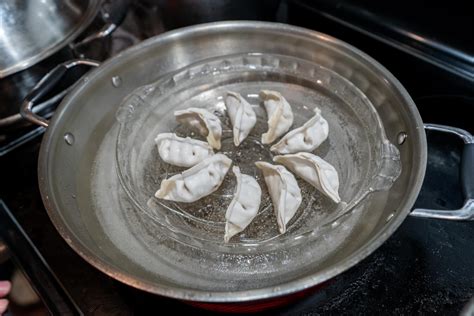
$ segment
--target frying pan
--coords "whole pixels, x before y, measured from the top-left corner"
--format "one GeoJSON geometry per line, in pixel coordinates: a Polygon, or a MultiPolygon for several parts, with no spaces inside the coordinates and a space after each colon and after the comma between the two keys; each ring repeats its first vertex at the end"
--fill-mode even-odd
{"type": "MultiPolygon", "coordinates": [[[[462,209],[454,211],[416,210],[411,215],[455,219],[473,220],[473,137],[465,131],[436,125],[424,126],[414,103],[404,88],[384,67],[362,52],[343,42],[321,33],[282,24],[251,22],[220,22],[184,28],[148,40],[112,58],[83,77],[63,101],[50,122],[30,112],[34,101],[57,82],[68,69],[79,63],[95,64],[88,60],[59,65],[38,84],[22,105],[22,116],[48,129],[42,143],[39,161],[39,183],[44,204],[53,223],[66,242],[87,261],[106,274],[129,285],[157,294],[191,301],[212,302],[240,302],[271,298],[299,291],[320,284],[353,266],[373,252],[394,232],[410,212],[423,182],[427,157],[425,128],[451,132],[463,138],[466,144],[463,157],[463,184],[466,202],[462,209]],[[183,232],[172,217],[165,215],[157,219],[147,213],[144,205],[134,192],[127,192],[127,176],[134,177],[123,170],[134,170],[133,159],[140,159],[131,143],[121,149],[121,141],[140,130],[139,125],[128,134],[120,136],[138,112],[138,119],[144,118],[139,105],[151,106],[158,119],[171,111],[146,99],[150,91],[161,91],[160,101],[186,96],[186,83],[180,84],[180,78],[186,78],[186,69],[197,67],[208,75],[213,61],[236,55],[251,56],[237,60],[256,69],[266,63],[251,58],[258,56],[277,56],[282,63],[285,73],[276,78],[271,70],[263,70],[263,82],[275,80],[292,84],[296,92],[311,88],[320,92],[311,79],[299,77],[311,67],[329,72],[359,94],[359,98],[375,111],[380,126],[365,126],[366,135],[381,127],[383,143],[393,144],[395,155],[388,157],[401,165],[390,183],[370,192],[362,203],[328,222],[330,229],[320,233],[299,233],[280,237],[282,242],[270,242],[271,247],[242,247],[242,239],[232,245],[220,245],[214,239],[183,232]],[[131,164],[122,164],[129,150],[131,164]]],[[[346,177],[341,186],[347,186],[358,179],[346,177]]],[[[339,95],[336,99],[347,105],[352,102],[339,95]]],[[[245,81],[252,82],[252,72],[248,69],[245,81]]],[[[365,161],[372,164],[374,159],[369,157],[365,161]]],[[[332,88],[329,80],[324,88],[332,88]]],[[[202,83],[189,87],[203,87],[202,83]]]]}

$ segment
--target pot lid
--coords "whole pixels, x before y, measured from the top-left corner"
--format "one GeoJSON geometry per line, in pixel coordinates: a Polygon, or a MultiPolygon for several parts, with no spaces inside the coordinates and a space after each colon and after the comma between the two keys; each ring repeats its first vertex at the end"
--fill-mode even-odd
{"type": "Polygon", "coordinates": [[[29,67],[51,55],[75,39],[91,22],[99,10],[99,0],[37,0],[33,1],[27,0],[0,0],[0,78],[4,77],[29,67]]]}

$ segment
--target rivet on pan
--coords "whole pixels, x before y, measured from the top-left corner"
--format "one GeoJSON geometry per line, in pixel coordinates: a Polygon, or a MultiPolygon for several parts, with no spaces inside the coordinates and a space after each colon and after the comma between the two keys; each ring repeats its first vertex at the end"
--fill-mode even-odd
{"type": "Polygon", "coordinates": [[[394,211],[388,215],[386,219],[386,222],[389,222],[394,216],[396,211],[394,211]]]}
{"type": "Polygon", "coordinates": [[[75,140],[74,135],[68,132],[64,134],[64,139],[66,143],[67,144],[72,146],[74,144],[75,140]]]}
{"type": "Polygon", "coordinates": [[[400,145],[402,145],[405,141],[408,135],[406,134],[408,133],[401,131],[403,132],[400,132],[397,136],[397,143],[400,145]]]}
{"type": "Polygon", "coordinates": [[[122,82],[122,79],[118,76],[113,76],[112,79],[112,85],[117,88],[121,86],[122,82]]]}

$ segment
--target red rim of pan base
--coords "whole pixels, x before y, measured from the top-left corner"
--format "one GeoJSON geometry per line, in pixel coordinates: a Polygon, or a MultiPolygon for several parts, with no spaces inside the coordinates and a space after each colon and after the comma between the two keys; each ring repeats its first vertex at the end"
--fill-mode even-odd
{"type": "Polygon", "coordinates": [[[285,306],[300,300],[326,287],[332,281],[327,281],[302,291],[279,297],[248,302],[230,303],[209,303],[203,302],[183,301],[184,303],[195,307],[215,312],[226,313],[254,313],[277,308],[285,306]]]}

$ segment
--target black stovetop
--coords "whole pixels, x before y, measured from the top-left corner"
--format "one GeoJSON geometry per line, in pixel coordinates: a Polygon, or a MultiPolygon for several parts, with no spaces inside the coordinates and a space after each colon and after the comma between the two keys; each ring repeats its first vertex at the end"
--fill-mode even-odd
{"type": "MultiPolygon", "coordinates": [[[[289,306],[267,313],[272,315],[361,314],[458,314],[474,294],[474,222],[453,222],[416,218],[409,216],[393,236],[371,255],[353,268],[337,277],[321,290],[289,306]]],[[[139,314],[155,310],[172,310],[176,313],[208,314],[181,302],[145,293],[122,284],[96,270],[76,254],[61,238],[50,222],[42,203],[37,183],[36,169],[40,140],[35,140],[0,158],[0,196],[24,230],[74,303],[86,314],[139,314]]],[[[334,34],[364,50],[383,63],[398,77],[415,99],[424,121],[458,126],[473,132],[474,125],[464,113],[474,106],[474,96],[463,80],[432,65],[360,34],[349,39],[344,38],[343,26],[335,27],[330,20],[326,25],[319,18],[318,30],[330,33],[325,27],[335,30],[334,34]],[[428,83],[439,78],[450,82],[440,90],[438,83],[428,83]]],[[[415,207],[443,209],[458,209],[463,204],[458,171],[462,149],[461,142],[451,136],[435,133],[428,133],[429,151],[427,175],[415,207]]],[[[306,20],[299,18],[297,23],[314,28],[311,16],[306,9],[306,20]]],[[[4,221],[1,226],[3,233],[13,234],[17,231],[4,221]]],[[[302,8],[290,7],[290,22],[295,21],[292,17],[302,8]]],[[[38,282],[34,285],[40,289],[47,284],[38,282]]],[[[22,256],[26,260],[34,260],[26,256],[22,256]]],[[[43,271],[29,271],[34,274],[43,271]]]]}

